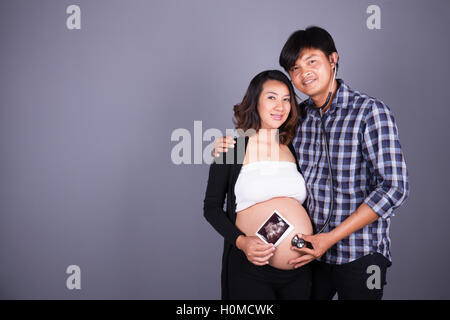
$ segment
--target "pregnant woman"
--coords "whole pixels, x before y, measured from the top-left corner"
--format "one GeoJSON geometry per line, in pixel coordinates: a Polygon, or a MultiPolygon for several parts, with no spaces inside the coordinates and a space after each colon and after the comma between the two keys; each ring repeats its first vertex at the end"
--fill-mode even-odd
{"type": "Polygon", "coordinates": [[[204,216],[219,233],[225,238],[222,262],[222,299],[309,299],[311,283],[311,270],[309,264],[295,270],[288,262],[301,254],[291,249],[291,240],[297,234],[312,234],[312,226],[307,213],[302,205],[306,197],[305,183],[300,171],[292,143],[298,124],[298,106],[293,88],[289,80],[282,72],[275,70],[263,71],[253,78],[241,103],[234,107],[234,122],[239,132],[246,132],[235,140],[236,147],[221,155],[211,164],[204,204],[204,216]],[[226,211],[222,208],[226,199],[226,211]]]}

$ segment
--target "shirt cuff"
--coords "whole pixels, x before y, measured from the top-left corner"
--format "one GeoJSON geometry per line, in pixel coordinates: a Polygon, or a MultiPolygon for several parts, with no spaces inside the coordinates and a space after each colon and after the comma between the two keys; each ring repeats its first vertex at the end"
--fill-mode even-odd
{"type": "Polygon", "coordinates": [[[393,204],[388,196],[383,192],[379,190],[374,190],[364,201],[373,211],[383,219],[391,218],[390,217],[393,212],[393,204]]]}
{"type": "Polygon", "coordinates": [[[237,238],[241,235],[245,236],[245,234],[238,229],[236,227],[236,230],[234,230],[233,234],[230,240],[232,241],[231,243],[235,248],[236,246],[236,242],[237,238]]]}

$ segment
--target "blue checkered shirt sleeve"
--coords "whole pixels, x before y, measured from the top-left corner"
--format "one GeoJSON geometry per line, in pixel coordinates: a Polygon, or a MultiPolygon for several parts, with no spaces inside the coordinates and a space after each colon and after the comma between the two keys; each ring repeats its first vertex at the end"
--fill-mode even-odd
{"type": "Polygon", "coordinates": [[[372,106],[368,108],[363,135],[362,149],[365,159],[369,165],[370,172],[376,185],[375,189],[365,198],[364,202],[371,207],[373,211],[383,218],[388,218],[392,215],[393,211],[405,201],[409,192],[408,174],[404,156],[402,152],[398,136],[398,130],[393,116],[390,109],[386,105],[379,101],[372,101],[372,106]]]}

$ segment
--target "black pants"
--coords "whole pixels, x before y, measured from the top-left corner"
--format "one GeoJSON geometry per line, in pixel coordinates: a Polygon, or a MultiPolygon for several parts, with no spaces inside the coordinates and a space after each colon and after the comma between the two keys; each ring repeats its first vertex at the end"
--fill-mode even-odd
{"type": "Polygon", "coordinates": [[[297,269],[291,270],[283,270],[277,269],[268,265],[262,266],[257,266],[248,261],[244,253],[240,250],[233,247],[230,252],[228,270],[228,278],[229,296],[231,300],[294,300],[305,300],[310,299],[312,282],[312,275],[311,266],[307,265],[297,269]]]}
{"type": "Polygon", "coordinates": [[[313,272],[313,277],[312,300],[331,300],[337,292],[339,300],[381,300],[383,293],[383,288],[386,283],[386,270],[391,264],[389,260],[379,253],[374,253],[362,257],[352,262],[340,265],[333,265],[322,262],[316,260],[311,263],[313,272]],[[369,266],[379,266],[379,274],[377,269],[369,266]],[[376,279],[379,275],[379,281],[376,279]]]}

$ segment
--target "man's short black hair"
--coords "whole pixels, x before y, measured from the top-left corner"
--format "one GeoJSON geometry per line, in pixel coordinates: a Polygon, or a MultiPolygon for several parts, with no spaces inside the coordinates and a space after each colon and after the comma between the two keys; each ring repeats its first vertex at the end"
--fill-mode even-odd
{"type": "MultiPolygon", "coordinates": [[[[327,31],[317,26],[311,26],[303,30],[295,31],[289,38],[285,44],[280,54],[279,61],[280,65],[288,72],[295,64],[301,51],[306,48],[320,49],[327,57],[334,52],[337,52],[333,39],[327,31]]],[[[336,63],[336,68],[338,68],[338,63],[336,63]]]]}

